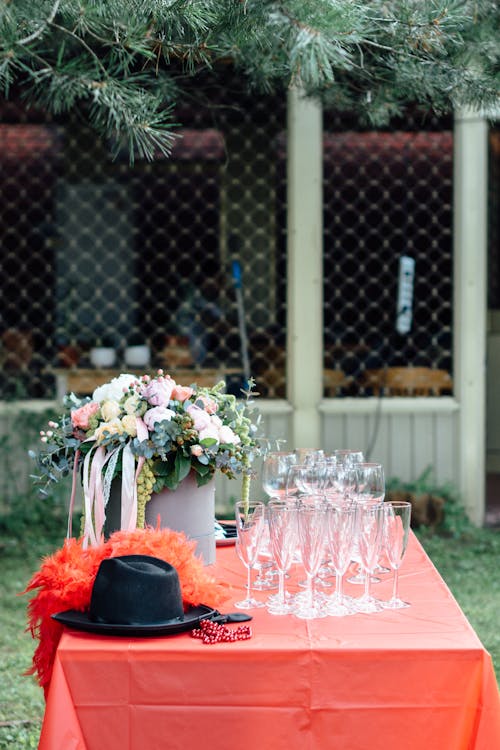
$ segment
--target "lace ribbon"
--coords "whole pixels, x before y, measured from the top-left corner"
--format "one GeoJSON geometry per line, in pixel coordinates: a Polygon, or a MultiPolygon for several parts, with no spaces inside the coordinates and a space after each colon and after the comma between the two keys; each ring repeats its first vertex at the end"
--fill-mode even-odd
{"type": "MultiPolygon", "coordinates": [[[[107,454],[103,446],[91,449],[85,457],[83,471],[84,509],[83,549],[87,548],[89,544],[95,546],[101,543],[113,476],[120,452],[122,456],[121,506],[121,530],[131,531],[136,528],[138,507],[137,496],[137,479],[143,466],[145,458],[141,456],[136,460],[128,442],[123,448],[119,447],[107,454]],[[103,481],[103,469],[107,465],[103,481]]],[[[148,430],[143,420],[138,416],[136,420],[138,440],[142,441],[148,438],[148,430]]],[[[72,495],[72,502],[74,503],[74,491],[76,491],[76,471],[74,468],[72,495]]],[[[68,529],[70,523],[68,519],[68,529]]]]}

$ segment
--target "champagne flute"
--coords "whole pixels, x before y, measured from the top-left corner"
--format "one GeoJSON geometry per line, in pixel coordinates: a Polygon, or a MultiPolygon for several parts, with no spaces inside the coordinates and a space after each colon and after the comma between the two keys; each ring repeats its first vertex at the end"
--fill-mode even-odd
{"type": "Polygon", "coordinates": [[[383,507],[384,514],[383,540],[386,557],[394,573],[392,595],[390,599],[382,604],[384,608],[395,609],[407,607],[411,605],[400,598],[398,592],[399,570],[405,554],[408,541],[411,515],[411,503],[404,501],[387,501],[383,507]]]}
{"type": "Polygon", "coordinates": [[[264,519],[260,543],[256,561],[253,567],[257,570],[257,575],[252,584],[253,590],[263,591],[277,589],[278,585],[276,581],[276,571],[273,566],[272,556],[270,546],[269,521],[267,512],[266,511],[264,519]]]}
{"type": "Polygon", "coordinates": [[[237,534],[236,543],[236,553],[247,569],[247,577],[246,596],[243,600],[236,602],[234,606],[239,609],[246,609],[266,606],[251,596],[251,569],[255,564],[259,551],[263,529],[265,513],[265,505],[261,502],[253,502],[237,501],[235,505],[235,513],[237,534]]]}
{"type": "MultiPolygon", "coordinates": [[[[353,498],[360,511],[365,507],[380,505],[383,501],[385,496],[385,476],[382,464],[375,462],[359,462],[354,464],[355,476],[355,486],[353,498]]],[[[349,583],[365,585],[365,572],[362,568],[353,576],[349,579],[349,583]]],[[[356,527],[355,537],[355,541],[353,549],[353,561],[360,563],[358,544],[358,530],[356,527]]],[[[388,570],[380,569],[380,572],[388,572],[388,570]]],[[[378,578],[372,582],[378,582],[378,578]]],[[[358,513],[358,520],[361,518],[358,513]]]]}
{"type": "Polygon", "coordinates": [[[288,452],[284,451],[270,451],[265,455],[262,466],[262,486],[268,497],[282,497],[286,495],[287,491],[287,480],[289,467],[299,462],[296,453],[292,451],[288,452]]]}
{"type": "Polygon", "coordinates": [[[270,598],[268,605],[268,611],[272,614],[289,614],[292,610],[292,606],[287,599],[285,588],[285,575],[288,571],[293,561],[297,540],[297,507],[284,501],[272,500],[267,510],[269,523],[270,543],[272,557],[278,573],[278,595],[270,598]]]}
{"type": "Polygon", "coordinates": [[[360,563],[365,572],[364,583],[364,594],[356,600],[355,604],[357,611],[365,613],[379,612],[383,609],[382,603],[371,594],[372,574],[378,562],[383,538],[384,518],[383,506],[377,504],[373,505],[366,504],[358,508],[359,528],[358,542],[360,563]]]}
{"type": "Polygon", "coordinates": [[[325,520],[326,512],[325,507],[317,502],[311,502],[300,506],[297,513],[299,546],[301,561],[306,574],[306,591],[297,597],[297,605],[293,612],[297,617],[307,619],[327,616],[326,610],[315,596],[313,583],[321,563],[324,551],[325,541],[325,520]]]}
{"type": "Polygon", "coordinates": [[[356,508],[351,505],[330,505],[326,510],[327,528],[327,536],[330,554],[330,560],[336,575],[336,591],[329,599],[327,609],[329,615],[339,616],[354,613],[353,599],[345,595],[343,589],[343,578],[348,568],[351,559],[356,515],[356,508]]]}

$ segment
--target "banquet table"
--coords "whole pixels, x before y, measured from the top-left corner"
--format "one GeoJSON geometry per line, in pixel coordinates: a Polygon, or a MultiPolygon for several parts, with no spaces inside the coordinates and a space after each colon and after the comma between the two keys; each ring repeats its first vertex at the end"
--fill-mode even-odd
{"type": "MultiPolygon", "coordinates": [[[[271,615],[264,609],[251,610],[253,635],[249,640],[208,645],[186,633],[152,638],[109,637],[65,629],[57,650],[38,750],[177,750],[189,748],[208,750],[494,750],[500,749],[500,700],[491,658],[413,533],[400,573],[400,594],[412,604],[409,608],[372,614],[304,620],[291,615],[271,615]]],[[[232,585],[231,598],[222,611],[234,611],[233,603],[243,595],[246,574],[232,547],[218,548],[214,575],[232,585]]],[[[378,598],[389,599],[392,587],[390,576],[373,587],[378,598]]],[[[287,584],[292,588],[303,573],[297,565],[287,584]]],[[[347,583],[346,592],[360,594],[359,588],[347,583]]],[[[257,596],[265,601],[267,594],[258,591],[257,596]]]]}

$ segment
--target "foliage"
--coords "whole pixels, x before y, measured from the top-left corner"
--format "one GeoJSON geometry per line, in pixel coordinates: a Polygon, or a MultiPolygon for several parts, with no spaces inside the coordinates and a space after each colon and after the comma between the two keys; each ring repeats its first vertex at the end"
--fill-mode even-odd
{"type": "Polygon", "coordinates": [[[40,413],[16,408],[11,415],[8,411],[3,417],[3,434],[0,438],[0,534],[8,534],[19,539],[25,537],[31,528],[43,536],[60,536],[64,531],[67,513],[66,509],[69,486],[63,481],[49,498],[43,499],[31,485],[23,458],[39,440],[39,430],[40,420],[49,420],[55,415],[49,408],[40,413]]]}
{"type": "Polygon", "coordinates": [[[457,539],[463,538],[471,534],[474,528],[466,513],[457,488],[450,482],[438,484],[433,477],[433,467],[427,467],[414,481],[404,482],[397,478],[388,478],[386,484],[386,492],[401,490],[413,494],[417,497],[421,495],[429,495],[443,498],[445,502],[443,520],[436,526],[431,528],[421,527],[420,534],[431,536],[436,534],[457,539]]]}
{"type": "Polygon", "coordinates": [[[140,377],[125,373],[95,389],[92,397],[78,398],[72,393],[64,397],[66,411],[56,419],[48,422],[48,429],[41,431],[42,449],[30,452],[39,472],[32,477],[44,496],[65,476],[73,475],[70,508],[74,506],[78,474],[81,474],[85,500],[82,533],[93,544],[98,543],[105,521],[105,511],[113,480],[119,478],[121,486],[121,528],[144,527],[145,506],[151,495],[164,489],[175,490],[190,473],[199,487],[206,485],[219,471],[231,480],[242,474],[242,498],[248,498],[252,461],[261,452],[257,433],[260,417],[251,401],[253,382],[251,378],[243,400],[225,392],[224,380],[211,388],[179,385],[160,369],[154,377],[147,375],[140,377]]]}
{"type": "Polygon", "coordinates": [[[101,466],[105,483],[125,471],[125,460],[127,450],[133,457],[152,460],[155,493],[165,488],[175,490],[191,470],[195,473],[198,486],[206,484],[218,469],[229,478],[247,472],[252,459],[260,451],[256,435],[259,419],[250,402],[251,391],[246,391],[246,399],[237,399],[233,394],[226,394],[224,380],[212,388],[179,385],[160,369],[155,377],[123,374],[95,390],[93,396],[79,399],[70,393],[65,399],[66,412],[47,424],[50,429],[41,433],[42,448],[38,453],[32,450],[31,455],[36,461],[41,474],[33,479],[43,486],[42,492],[46,494],[49,487],[74,469],[92,463],[86,460],[93,452],[95,461],[100,449],[103,455],[101,466]]]}
{"type": "Polygon", "coordinates": [[[244,87],[260,91],[283,90],[298,84],[308,94],[322,97],[339,110],[356,112],[375,124],[385,123],[408,103],[417,102],[441,112],[462,106],[494,106],[498,104],[499,76],[499,6],[492,0],[294,0],[271,2],[267,0],[76,0],[0,0],[0,84],[6,97],[19,94],[29,106],[40,106],[57,115],[75,109],[84,113],[96,130],[112,143],[116,154],[124,146],[130,155],[152,159],[157,152],[169,155],[177,128],[175,107],[185,96],[188,80],[208,70],[222,76],[230,63],[240,73],[244,87]]]}
{"type": "Polygon", "coordinates": [[[498,629],[498,613],[500,605],[500,581],[498,575],[498,561],[500,554],[500,528],[480,528],[469,525],[466,530],[465,523],[460,537],[451,538],[440,533],[430,534],[423,529],[417,533],[421,543],[442,576],[484,645],[491,655],[498,680],[500,680],[500,633],[498,629]]]}

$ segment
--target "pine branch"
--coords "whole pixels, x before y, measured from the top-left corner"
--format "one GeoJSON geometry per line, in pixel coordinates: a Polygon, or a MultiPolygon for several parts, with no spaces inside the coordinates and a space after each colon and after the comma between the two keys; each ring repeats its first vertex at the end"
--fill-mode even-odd
{"type": "Polygon", "coordinates": [[[168,155],[176,132],[171,111],[185,94],[188,81],[210,70],[217,76],[219,61],[231,61],[249,90],[282,92],[298,81],[308,95],[321,97],[324,101],[379,123],[412,102],[449,111],[459,103],[477,106],[499,106],[500,33],[500,9],[494,0],[213,0],[21,0],[0,0],[0,83],[6,97],[15,85],[27,103],[37,102],[56,114],[77,108],[86,113],[93,125],[111,141],[126,144],[129,151],[151,159],[158,150],[168,155]]]}

